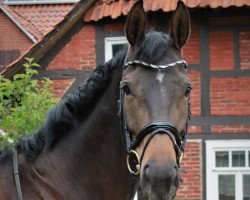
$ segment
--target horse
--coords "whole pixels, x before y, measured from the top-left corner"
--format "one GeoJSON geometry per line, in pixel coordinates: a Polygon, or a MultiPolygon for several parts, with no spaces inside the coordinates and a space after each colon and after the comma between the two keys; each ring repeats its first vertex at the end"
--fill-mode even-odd
{"type": "Polygon", "coordinates": [[[146,30],[147,18],[141,1],[137,1],[133,6],[127,18],[125,32],[129,44],[109,61],[97,67],[84,85],[80,86],[75,92],[70,94],[55,106],[47,115],[46,120],[40,129],[27,138],[20,140],[13,151],[1,151],[0,158],[0,200],[35,200],[40,199],[45,200],[77,200],[81,199],[90,200],[123,200],[127,198],[129,187],[132,199],[139,185],[144,196],[151,200],[169,200],[174,198],[180,183],[180,160],[185,148],[185,140],[187,132],[187,123],[189,115],[189,96],[191,89],[191,81],[187,75],[187,64],[181,59],[182,49],[188,39],[190,30],[190,20],[188,12],[183,2],[179,2],[171,20],[171,26],[169,34],[152,30],[146,30]],[[131,184],[130,179],[135,180],[131,184]]]}

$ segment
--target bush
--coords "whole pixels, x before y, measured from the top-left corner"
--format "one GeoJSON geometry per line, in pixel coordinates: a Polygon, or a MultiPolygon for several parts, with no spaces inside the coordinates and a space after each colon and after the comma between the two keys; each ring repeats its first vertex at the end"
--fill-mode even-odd
{"type": "Polygon", "coordinates": [[[45,117],[44,117],[46,112],[55,105],[58,101],[51,92],[51,82],[49,79],[45,78],[40,81],[31,78],[33,75],[38,74],[38,70],[33,69],[41,66],[33,62],[33,59],[26,58],[26,63],[22,66],[24,66],[25,74],[16,74],[12,80],[7,79],[1,76],[0,77],[0,148],[6,147],[6,145],[9,146],[9,143],[13,143],[19,138],[27,135],[33,132],[39,128],[43,122],[45,117]]]}

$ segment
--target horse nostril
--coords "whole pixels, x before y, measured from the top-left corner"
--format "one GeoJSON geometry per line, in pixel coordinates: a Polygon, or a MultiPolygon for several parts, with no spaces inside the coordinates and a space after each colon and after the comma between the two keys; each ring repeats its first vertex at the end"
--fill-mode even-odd
{"type": "Polygon", "coordinates": [[[150,176],[151,178],[151,170],[148,164],[144,166],[144,172],[143,170],[144,174],[143,172],[145,178],[148,179],[149,179],[150,176]]]}
{"type": "Polygon", "coordinates": [[[167,164],[162,166],[158,166],[154,163],[149,162],[151,163],[146,164],[143,169],[143,173],[142,173],[144,181],[148,182],[160,180],[171,181],[177,178],[178,174],[178,167],[176,164],[170,163],[167,164]]]}

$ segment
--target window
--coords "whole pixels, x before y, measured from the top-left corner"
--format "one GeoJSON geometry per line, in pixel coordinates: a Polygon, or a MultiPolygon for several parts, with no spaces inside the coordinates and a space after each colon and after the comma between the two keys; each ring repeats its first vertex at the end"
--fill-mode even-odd
{"type": "Polygon", "coordinates": [[[225,140],[223,141],[206,141],[206,165],[207,167],[206,172],[207,182],[206,186],[207,196],[207,200],[250,200],[250,140],[225,140]]]}
{"type": "Polygon", "coordinates": [[[105,60],[106,62],[112,58],[115,54],[116,53],[125,45],[123,44],[127,44],[128,42],[126,38],[127,37],[108,37],[106,38],[105,39],[105,60]]]}

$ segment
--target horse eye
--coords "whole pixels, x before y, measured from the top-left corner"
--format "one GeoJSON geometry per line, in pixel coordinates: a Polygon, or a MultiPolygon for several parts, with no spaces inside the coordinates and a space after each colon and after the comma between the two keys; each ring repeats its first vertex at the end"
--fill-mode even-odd
{"type": "Polygon", "coordinates": [[[127,95],[131,95],[131,93],[130,89],[128,85],[124,85],[123,90],[124,88],[124,93],[127,95]]]}
{"type": "Polygon", "coordinates": [[[192,87],[189,83],[188,85],[185,92],[185,96],[187,97],[190,93],[192,89],[192,87]]]}

